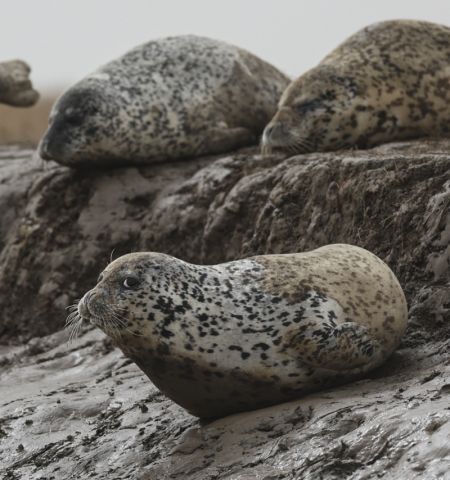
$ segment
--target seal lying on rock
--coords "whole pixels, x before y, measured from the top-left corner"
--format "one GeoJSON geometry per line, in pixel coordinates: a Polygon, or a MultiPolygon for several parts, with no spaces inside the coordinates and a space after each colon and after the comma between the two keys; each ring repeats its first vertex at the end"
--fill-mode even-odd
{"type": "Polygon", "coordinates": [[[111,166],[135,164],[147,164],[157,161],[224,152],[256,143],[264,127],[275,112],[280,95],[289,83],[289,79],[272,66],[246,51],[218,40],[188,35],[173,37],[152,41],[136,48],[106,65],[68,89],[56,103],[50,117],[49,127],[40,145],[40,157],[73,167],[86,166],[111,166]]]}
{"type": "Polygon", "coordinates": [[[322,60],[320,64],[293,81],[282,95],[277,113],[264,130],[262,141],[263,152],[278,150],[294,153],[335,150],[346,147],[355,146],[364,148],[391,141],[428,136],[450,136],[450,28],[427,22],[399,20],[382,22],[366,27],[352,36],[322,60]]]}
{"type": "Polygon", "coordinates": [[[394,274],[378,257],[363,249],[354,246],[338,244],[326,246],[306,253],[258,256],[213,266],[193,265],[164,254],[154,253],[134,253],[119,258],[109,265],[100,276],[97,286],[85,294],[71,320],[77,325],[82,320],[87,320],[101,328],[127,356],[131,358],[166,395],[198,417],[215,417],[278,403],[327,386],[348,381],[380,365],[395,350],[406,327],[407,309],[404,294],[394,274]]]}

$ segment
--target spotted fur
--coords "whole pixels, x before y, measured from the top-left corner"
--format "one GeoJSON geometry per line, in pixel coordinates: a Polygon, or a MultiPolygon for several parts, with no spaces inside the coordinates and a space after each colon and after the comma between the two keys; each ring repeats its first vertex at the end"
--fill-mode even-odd
{"type": "Polygon", "coordinates": [[[307,72],[291,83],[282,95],[277,113],[264,131],[262,145],[264,151],[281,150],[293,153],[334,150],[346,147],[368,147],[391,141],[428,136],[450,136],[450,27],[419,21],[397,20],[373,24],[354,34],[330,54],[316,67],[307,72]]]}
{"type": "Polygon", "coordinates": [[[163,254],[153,253],[136,253],[120,257],[105,269],[96,287],[85,295],[78,305],[79,314],[104,330],[116,343],[148,376],[168,396],[198,417],[211,417],[256,408],[294,398],[326,386],[350,380],[381,364],[397,346],[406,326],[407,312],[406,301],[399,283],[389,268],[374,255],[360,248],[348,245],[331,245],[306,253],[260,256],[213,266],[193,265],[163,254]],[[121,324],[112,324],[106,312],[114,311],[121,324]],[[130,289],[124,288],[124,280],[132,277],[137,284],[130,289]]]}
{"type": "Polygon", "coordinates": [[[40,145],[40,156],[71,166],[95,165],[106,166],[150,163],[163,160],[223,152],[256,142],[265,125],[275,113],[278,99],[290,80],[272,66],[246,51],[217,40],[189,35],[166,38],[149,42],[134,49],[88,76],[66,91],[54,106],[47,131],[40,145]]]}

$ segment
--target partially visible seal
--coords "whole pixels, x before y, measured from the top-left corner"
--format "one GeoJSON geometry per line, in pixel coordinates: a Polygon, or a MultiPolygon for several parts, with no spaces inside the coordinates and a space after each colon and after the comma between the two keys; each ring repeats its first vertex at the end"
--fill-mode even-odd
{"type": "Polygon", "coordinates": [[[327,386],[352,380],[380,365],[395,350],[406,327],[407,309],[404,294],[394,274],[378,257],[363,249],[351,245],[335,244],[305,253],[257,256],[214,266],[193,265],[164,254],[154,253],[136,253],[123,256],[109,265],[101,275],[95,288],[86,293],[79,303],[75,318],[89,321],[103,330],[127,356],[131,358],[166,395],[198,417],[215,417],[285,401],[327,386]]]}
{"type": "Polygon", "coordinates": [[[12,61],[0,62],[0,102],[9,105],[17,107],[29,107],[34,105],[39,99],[39,93],[33,88],[32,83],[29,77],[31,70],[28,64],[20,60],[10,60],[12,61]]]}
{"type": "Polygon", "coordinates": [[[322,60],[320,64],[293,81],[282,95],[277,113],[264,130],[261,149],[266,152],[280,150],[289,153],[300,153],[335,150],[347,147],[370,147],[384,142],[430,136],[450,136],[450,28],[427,22],[399,20],[382,22],[366,27],[352,36],[322,60]]]}
{"type": "Polygon", "coordinates": [[[151,163],[157,161],[225,152],[244,146],[257,143],[263,129],[275,112],[280,95],[289,83],[289,79],[274,67],[246,51],[223,42],[207,38],[188,35],[155,40],[140,46],[102,67],[67,90],[55,104],[50,117],[49,127],[40,145],[40,157],[73,167],[86,166],[110,166],[151,163]]]}

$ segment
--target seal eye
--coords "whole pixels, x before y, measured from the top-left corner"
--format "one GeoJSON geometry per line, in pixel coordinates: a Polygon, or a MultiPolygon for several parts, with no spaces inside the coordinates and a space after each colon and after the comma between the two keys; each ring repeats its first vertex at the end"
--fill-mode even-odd
{"type": "Polygon", "coordinates": [[[317,109],[323,106],[323,102],[319,99],[311,99],[313,100],[305,101],[301,102],[294,105],[294,109],[299,113],[303,114],[317,109]]]}
{"type": "Polygon", "coordinates": [[[127,276],[123,282],[123,284],[124,288],[128,289],[132,289],[136,287],[139,283],[139,280],[135,277],[133,277],[129,276],[128,278],[127,276]]]}
{"type": "Polygon", "coordinates": [[[72,110],[68,110],[65,115],[65,119],[66,123],[72,126],[77,126],[82,124],[83,122],[83,117],[81,113],[72,110]]]}

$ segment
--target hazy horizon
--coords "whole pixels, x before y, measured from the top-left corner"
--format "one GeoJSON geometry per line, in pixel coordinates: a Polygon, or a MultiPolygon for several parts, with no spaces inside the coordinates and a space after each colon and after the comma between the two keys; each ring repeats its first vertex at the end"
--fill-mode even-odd
{"type": "Polygon", "coordinates": [[[59,90],[137,45],[155,38],[189,33],[217,38],[245,48],[292,76],[297,76],[317,63],[344,39],[364,26],[377,21],[398,18],[411,18],[450,24],[450,5],[444,0],[430,0],[426,2],[399,0],[395,2],[384,0],[368,3],[355,0],[301,2],[290,0],[281,1],[229,0],[226,4],[202,0],[186,2],[171,0],[163,2],[136,0],[128,3],[99,0],[90,3],[86,0],[58,2],[47,0],[36,2],[16,0],[3,9],[7,21],[2,25],[4,41],[0,43],[0,60],[20,58],[31,64],[33,82],[39,91],[59,90]]]}

